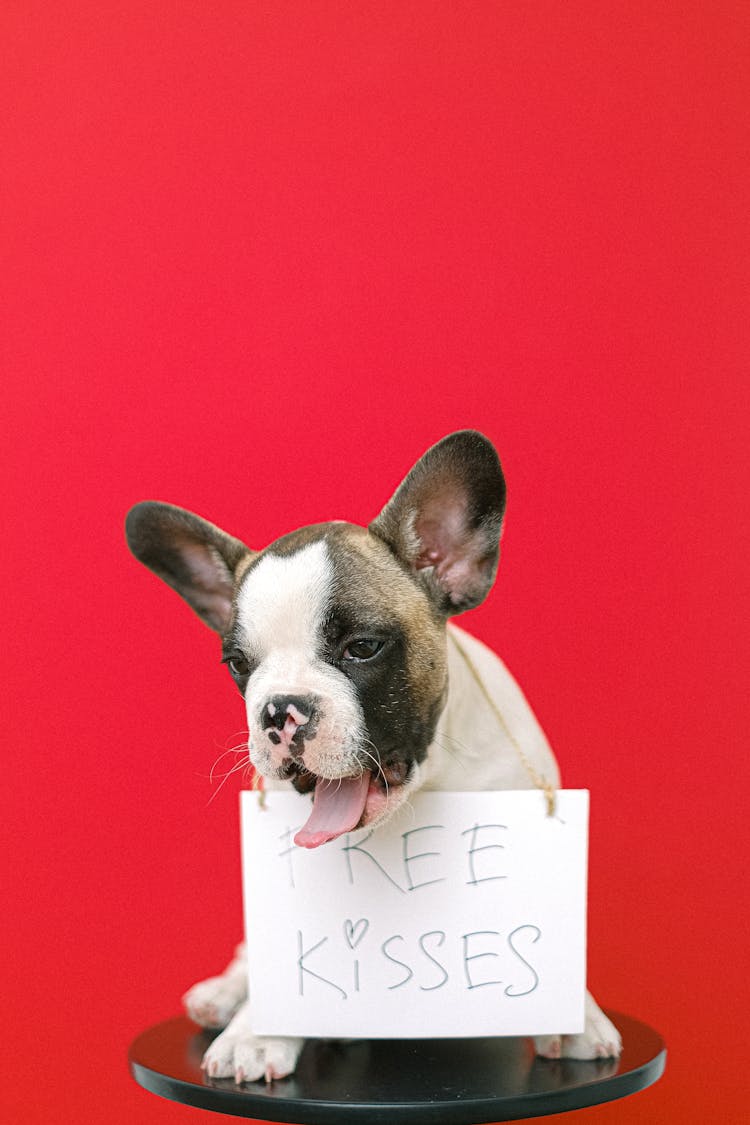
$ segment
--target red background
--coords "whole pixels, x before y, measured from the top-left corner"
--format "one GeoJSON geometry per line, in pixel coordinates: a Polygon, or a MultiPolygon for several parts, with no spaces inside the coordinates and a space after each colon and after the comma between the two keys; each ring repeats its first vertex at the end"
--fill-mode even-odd
{"type": "Polygon", "coordinates": [[[748,837],[746,753],[746,424],[748,7],[744,4],[374,3],[4,3],[2,12],[5,197],[2,207],[4,461],[3,828],[6,844],[3,1121],[191,1122],[210,1115],[155,1099],[127,1077],[127,1043],[145,1026],[176,1011],[183,988],[222,965],[241,927],[236,779],[211,801],[210,765],[239,739],[244,716],[211,634],[124,549],[124,511],[139,498],[165,498],[200,512],[257,546],[303,523],[337,516],[367,522],[421,451],[450,430],[477,426],[499,446],[510,488],[501,576],[488,602],[463,623],[500,650],[521,681],[557,750],[567,785],[591,787],[590,980],[598,998],[660,1028],[671,1050],[666,1078],[636,1098],[585,1112],[589,1122],[740,1120],[746,1099],[744,858],[748,837]]]}

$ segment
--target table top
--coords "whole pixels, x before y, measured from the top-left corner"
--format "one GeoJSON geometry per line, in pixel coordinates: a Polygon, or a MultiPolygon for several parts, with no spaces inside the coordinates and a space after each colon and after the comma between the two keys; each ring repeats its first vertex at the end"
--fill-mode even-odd
{"type": "Polygon", "coordinates": [[[559,1113],[618,1099],[648,1087],[662,1075],[667,1054],[662,1039],[652,1028],[626,1015],[609,1012],[623,1037],[624,1047],[620,1060],[545,1060],[534,1056],[530,1039],[518,1038],[329,1041],[307,1040],[294,1075],[269,1085],[259,1082],[238,1088],[231,1079],[208,1079],[200,1069],[202,1055],[215,1033],[200,1030],[184,1016],[161,1022],[141,1034],[130,1047],[130,1066],[134,1079],[146,1089],[165,1098],[225,1114],[306,1125],[351,1125],[354,1113],[362,1125],[392,1125],[410,1122],[421,1125],[475,1125],[559,1113]]]}

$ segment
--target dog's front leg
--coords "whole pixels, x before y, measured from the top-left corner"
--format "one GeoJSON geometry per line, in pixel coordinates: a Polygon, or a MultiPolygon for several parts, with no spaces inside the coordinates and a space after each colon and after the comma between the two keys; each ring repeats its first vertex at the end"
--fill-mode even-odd
{"type": "Polygon", "coordinates": [[[237,1084],[254,1081],[264,1078],[268,1082],[286,1077],[294,1071],[304,1040],[295,1038],[269,1037],[258,1037],[251,1032],[250,1002],[246,1001],[241,1007],[226,1029],[214,1040],[205,1053],[202,1066],[209,1078],[234,1078],[237,1084]]]}
{"type": "Polygon", "coordinates": [[[586,992],[585,1005],[585,1026],[582,1033],[571,1035],[552,1035],[535,1037],[534,1041],[537,1055],[551,1059],[567,1058],[586,1060],[601,1058],[618,1058],[621,1052],[622,1046],[620,1034],[609,1019],[601,1010],[590,993],[586,992]]]}
{"type": "Polygon", "coordinates": [[[182,1001],[188,1015],[199,1025],[210,1029],[225,1028],[247,998],[248,990],[246,947],[243,943],[236,947],[234,958],[220,975],[209,978],[196,984],[183,995],[182,1001]]]}

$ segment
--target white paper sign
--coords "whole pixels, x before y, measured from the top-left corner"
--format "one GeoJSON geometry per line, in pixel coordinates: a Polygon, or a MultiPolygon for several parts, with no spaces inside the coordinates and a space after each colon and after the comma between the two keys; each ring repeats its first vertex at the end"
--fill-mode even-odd
{"type": "Polygon", "coordinates": [[[243,873],[253,1031],[260,1034],[313,1037],[416,1038],[576,1033],[584,1027],[588,791],[559,790],[555,817],[548,817],[543,793],[528,791],[418,794],[383,827],[356,831],[310,851],[293,845],[292,839],[310,813],[310,797],[270,791],[262,809],[256,793],[242,793],[243,873]]]}

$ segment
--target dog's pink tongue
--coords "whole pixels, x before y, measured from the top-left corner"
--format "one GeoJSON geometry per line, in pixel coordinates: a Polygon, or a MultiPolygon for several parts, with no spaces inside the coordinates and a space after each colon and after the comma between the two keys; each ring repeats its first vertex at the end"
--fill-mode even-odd
{"type": "Polygon", "coordinates": [[[306,848],[315,848],[355,828],[363,815],[370,779],[370,771],[365,771],[360,777],[337,779],[319,779],[316,784],[312,811],[308,820],[293,839],[296,844],[306,848]]]}

